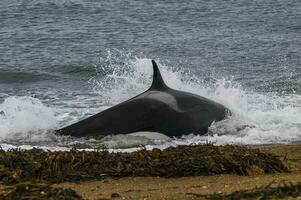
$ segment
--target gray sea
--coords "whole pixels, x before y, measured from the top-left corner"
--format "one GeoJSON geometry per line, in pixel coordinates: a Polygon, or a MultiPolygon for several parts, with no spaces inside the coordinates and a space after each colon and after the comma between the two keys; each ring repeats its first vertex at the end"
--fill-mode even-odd
{"type": "Polygon", "coordinates": [[[27,148],[38,147],[53,150],[67,150],[73,147],[91,149],[106,147],[112,149],[132,150],[144,146],[148,148],[157,147],[162,148],[184,144],[194,144],[211,142],[217,144],[268,144],[297,142],[301,140],[301,0],[192,0],[188,1],[170,0],[165,1],[127,0],[104,1],[96,0],[0,0],[0,114],[0,144],[2,148],[27,148]],[[101,140],[72,138],[56,136],[50,131],[65,126],[92,115],[130,98],[146,90],[151,85],[152,71],[150,59],[157,60],[164,78],[169,87],[198,94],[223,104],[233,112],[233,116],[223,121],[212,124],[206,136],[191,135],[167,140],[151,140],[139,137],[121,136],[108,137],[101,140]]]}

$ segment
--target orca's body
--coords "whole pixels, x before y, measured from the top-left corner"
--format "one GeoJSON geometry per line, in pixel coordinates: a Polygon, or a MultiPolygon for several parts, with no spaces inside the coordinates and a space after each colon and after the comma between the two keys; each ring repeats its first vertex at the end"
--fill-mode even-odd
{"type": "Polygon", "coordinates": [[[212,122],[221,120],[225,118],[228,111],[224,106],[208,99],[194,94],[175,90],[170,88],[164,83],[157,65],[154,60],[152,61],[154,72],[153,82],[151,88],[139,95],[131,99],[112,107],[86,119],[56,131],[60,134],[65,135],[69,135],[77,137],[101,137],[116,134],[126,134],[138,132],[158,132],[170,137],[174,136],[178,137],[183,135],[192,133],[197,134],[205,134],[212,122]]]}

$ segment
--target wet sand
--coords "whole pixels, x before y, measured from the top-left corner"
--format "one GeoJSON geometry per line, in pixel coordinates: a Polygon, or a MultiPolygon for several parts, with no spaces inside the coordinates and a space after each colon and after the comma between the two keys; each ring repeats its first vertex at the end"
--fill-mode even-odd
{"type": "Polygon", "coordinates": [[[77,183],[64,183],[52,185],[55,187],[72,188],[85,199],[97,200],[104,199],[199,199],[199,194],[229,193],[240,190],[249,190],[257,187],[274,186],[285,183],[294,183],[301,182],[301,144],[295,144],[293,145],[284,145],[262,146],[254,147],[259,149],[264,152],[273,153],[277,155],[289,169],[292,173],[283,173],[263,175],[246,176],[228,175],[203,176],[191,177],[171,178],[149,177],[129,177],[118,179],[106,179],[102,181],[89,181],[77,183]]]}

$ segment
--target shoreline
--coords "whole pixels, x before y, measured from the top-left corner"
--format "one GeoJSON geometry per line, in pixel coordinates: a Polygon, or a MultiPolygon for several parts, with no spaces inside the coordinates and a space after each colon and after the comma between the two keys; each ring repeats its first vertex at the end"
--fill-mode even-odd
{"type": "MultiPolygon", "coordinates": [[[[258,150],[263,153],[273,154],[289,169],[290,173],[278,173],[266,174],[256,170],[247,176],[243,176],[234,174],[224,174],[200,176],[195,176],[165,177],[151,176],[141,177],[137,176],[115,177],[107,177],[101,180],[64,181],[65,182],[51,184],[52,188],[72,189],[84,199],[92,200],[101,199],[202,199],[202,195],[224,194],[222,195],[230,194],[236,191],[251,191],[257,188],[263,188],[270,187],[274,188],[283,185],[296,184],[301,181],[301,144],[290,144],[288,145],[275,145],[251,147],[246,147],[248,148],[258,150]]],[[[1,184],[0,186],[0,190],[3,190],[9,186],[1,184]]]]}
{"type": "Polygon", "coordinates": [[[58,187],[74,189],[76,191],[85,199],[112,199],[112,195],[116,194],[120,195],[119,199],[192,199],[202,199],[198,195],[229,194],[236,191],[245,190],[252,190],[256,188],[265,187],[269,186],[274,187],[285,184],[295,184],[301,181],[301,144],[297,144],[265,146],[253,147],[267,153],[273,153],[288,167],[291,172],[289,173],[264,174],[251,176],[243,176],[228,174],[205,176],[197,176],[172,178],[152,177],[128,177],[117,179],[109,179],[101,181],[87,181],[76,183],[72,183],[68,182],[54,185],[54,187],[58,187]]]}

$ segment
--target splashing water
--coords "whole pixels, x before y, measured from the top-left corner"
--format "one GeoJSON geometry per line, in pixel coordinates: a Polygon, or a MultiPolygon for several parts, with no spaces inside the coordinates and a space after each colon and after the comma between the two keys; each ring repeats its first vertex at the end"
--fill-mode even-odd
{"type": "Polygon", "coordinates": [[[0,112],[1,110],[0,119],[0,139],[27,138],[32,136],[36,139],[43,136],[47,130],[57,127],[55,116],[53,110],[43,105],[41,101],[37,99],[30,97],[7,97],[4,101],[0,106],[0,112]]]}
{"type": "Polygon", "coordinates": [[[143,145],[149,148],[157,147],[162,148],[184,144],[191,144],[211,142],[219,144],[231,143],[250,144],[285,143],[300,141],[301,137],[301,96],[297,94],[260,93],[243,88],[236,82],[231,79],[213,77],[212,81],[203,81],[203,77],[199,77],[190,73],[175,69],[158,62],[163,78],[171,88],[191,92],[219,102],[229,108],[234,114],[227,119],[219,122],[213,123],[209,129],[209,135],[203,136],[188,135],[181,138],[174,138],[165,141],[148,139],[130,136],[118,136],[108,137],[101,140],[81,139],[55,136],[48,131],[58,128],[58,124],[67,125],[75,121],[96,113],[132,97],[144,91],[150,86],[152,78],[152,69],[150,59],[138,57],[118,51],[109,52],[106,57],[101,59],[95,67],[96,73],[88,81],[92,88],[92,93],[97,94],[87,98],[76,97],[81,100],[82,108],[70,107],[76,101],[71,98],[64,100],[58,105],[51,105],[31,97],[7,97],[0,105],[0,127],[0,135],[1,143],[8,145],[12,143],[16,146],[25,145],[56,149],[69,148],[75,146],[86,149],[105,147],[116,149],[122,148],[127,150],[136,148],[143,145]],[[94,108],[87,112],[89,106],[94,108]],[[96,99],[100,100],[98,105],[96,99]]]}

